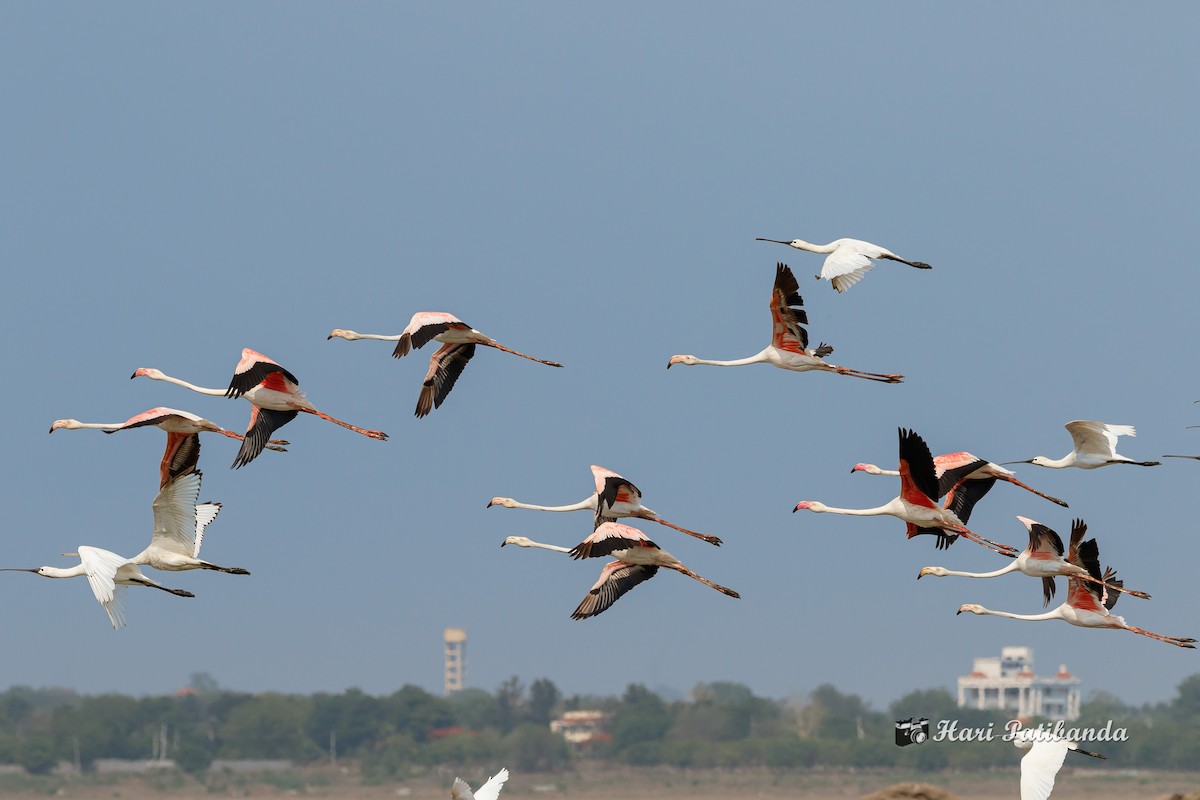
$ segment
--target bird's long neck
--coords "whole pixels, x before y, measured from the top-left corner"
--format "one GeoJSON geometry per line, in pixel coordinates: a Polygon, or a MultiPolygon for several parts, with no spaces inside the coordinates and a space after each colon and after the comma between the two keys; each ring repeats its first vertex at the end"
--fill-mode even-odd
{"type": "Polygon", "coordinates": [[[545,506],[521,503],[513,500],[513,507],[533,510],[553,512],[568,512],[580,510],[595,510],[597,506],[597,495],[593,494],[587,498],[577,503],[563,506],[545,506]]]}
{"type": "Polygon", "coordinates": [[[568,553],[572,552],[570,548],[562,547],[544,543],[537,542],[530,540],[527,542],[519,544],[518,546],[545,549],[562,553],[568,553]]]}
{"type": "Polygon", "coordinates": [[[86,423],[78,422],[69,426],[69,429],[99,429],[103,430],[114,431],[122,427],[125,423],[86,423]]]}
{"type": "Polygon", "coordinates": [[[822,245],[808,242],[801,240],[795,240],[789,244],[798,249],[816,253],[827,254],[831,253],[837,248],[831,243],[822,245]]]}
{"type": "Polygon", "coordinates": [[[699,364],[717,366],[739,366],[767,362],[766,351],[760,351],[762,352],[746,358],[731,360],[712,360],[696,358],[694,363],[699,364]]]}
{"type": "Polygon", "coordinates": [[[61,568],[46,566],[42,567],[36,572],[44,577],[55,578],[69,578],[81,576],[86,574],[86,569],[82,563],[71,568],[61,568]]]}
{"type": "Polygon", "coordinates": [[[1061,606],[1047,613],[1032,615],[1025,615],[987,609],[981,607],[981,613],[995,616],[1028,621],[1044,621],[1058,619],[1062,619],[1061,606]]]}
{"type": "Polygon", "coordinates": [[[884,476],[899,477],[901,473],[897,470],[893,470],[877,468],[875,471],[872,471],[868,474],[884,476]]]}
{"type": "Polygon", "coordinates": [[[982,573],[977,573],[949,570],[944,571],[947,576],[953,576],[973,578],[990,578],[1000,576],[1017,570],[1019,565],[1015,559],[1003,568],[992,572],[982,573]]]}
{"type": "Polygon", "coordinates": [[[1076,454],[1073,452],[1059,459],[1051,459],[1047,457],[1043,457],[1041,463],[1038,463],[1037,466],[1056,469],[1074,466],[1076,462],[1076,454]]]}
{"type": "Polygon", "coordinates": [[[882,506],[872,508],[858,509],[850,509],[825,506],[822,510],[824,512],[855,516],[873,516],[888,515],[897,516],[903,511],[902,506],[897,499],[894,500],[882,506]]]}
{"type": "Polygon", "coordinates": [[[357,333],[354,338],[359,339],[366,339],[388,341],[398,341],[402,338],[404,334],[389,335],[365,333],[357,333]]]}
{"type": "Polygon", "coordinates": [[[164,381],[176,384],[195,392],[211,396],[225,397],[227,394],[227,389],[215,389],[200,387],[175,377],[163,374],[163,375],[151,379],[164,381]]]}

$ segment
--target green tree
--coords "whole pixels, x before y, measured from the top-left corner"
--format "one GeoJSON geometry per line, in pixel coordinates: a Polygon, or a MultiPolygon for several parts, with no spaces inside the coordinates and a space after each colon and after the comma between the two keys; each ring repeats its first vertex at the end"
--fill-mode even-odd
{"type": "Polygon", "coordinates": [[[534,681],[530,687],[528,705],[528,718],[531,723],[547,726],[553,718],[555,708],[561,699],[561,693],[553,682],[547,678],[543,678],[534,681]]]}
{"type": "Polygon", "coordinates": [[[516,728],[504,738],[503,744],[509,761],[521,772],[550,772],[561,768],[568,762],[570,756],[566,741],[560,736],[550,731],[548,727],[539,724],[525,723],[516,728]]]}
{"type": "Polygon", "coordinates": [[[320,752],[307,737],[305,730],[311,706],[309,698],[271,693],[264,693],[253,697],[233,709],[219,731],[220,753],[228,758],[289,759],[304,762],[319,756],[320,752]]]}
{"type": "Polygon", "coordinates": [[[660,697],[640,684],[629,684],[613,722],[614,748],[621,753],[625,753],[646,743],[661,741],[671,725],[671,717],[666,705],[660,697]]]}
{"type": "Polygon", "coordinates": [[[455,725],[455,717],[451,706],[445,699],[437,697],[416,686],[406,685],[386,699],[387,719],[396,731],[409,733],[416,742],[423,742],[429,739],[431,731],[455,725]]]}

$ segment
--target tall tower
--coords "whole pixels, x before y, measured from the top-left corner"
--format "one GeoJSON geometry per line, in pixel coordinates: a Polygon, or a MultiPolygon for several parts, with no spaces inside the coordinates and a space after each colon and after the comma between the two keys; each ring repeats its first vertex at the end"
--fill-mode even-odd
{"type": "Polygon", "coordinates": [[[444,633],[444,693],[448,695],[465,688],[466,660],[466,649],[467,635],[465,629],[455,628],[445,628],[444,633]]]}

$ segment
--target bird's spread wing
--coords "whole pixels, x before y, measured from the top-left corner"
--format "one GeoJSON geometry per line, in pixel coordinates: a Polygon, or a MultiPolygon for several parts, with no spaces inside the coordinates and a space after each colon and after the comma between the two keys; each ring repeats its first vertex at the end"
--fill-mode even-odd
{"type": "Polygon", "coordinates": [[[1029,751],[1021,760],[1021,800],[1045,800],[1049,798],[1055,782],[1055,778],[1065,759],[1068,748],[1066,741],[1037,741],[1031,747],[1029,751]]]}
{"type": "Polygon", "coordinates": [[[172,479],[159,492],[152,504],[154,523],[152,545],[171,552],[191,557],[197,548],[196,536],[197,530],[197,503],[201,485],[202,473],[196,470],[172,479]]]}
{"type": "Polygon", "coordinates": [[[996,482],[996,478],[991,477],[979,479],[963,480],[953,486],[946,494],[943,506],[955,514],[965,525],[969,520],[974,505],[987,494],[996,482]]]}
{"type": "Polygon", "coordinates": [[[938,482],[938,497],[946,495],[958,484],[967,480],[970,475],[989,463],[983,459],[972,459],[968,461],[959,463],[952,463],[944,460],[945,457],[939,456],[943,460],[940,464],[938,459],[934,459],[935,474],[938,482]]]}
{"type": "Polygon", "coordinates": [[[609,562],[603,569],[599,579],[572,614],[571,618],[576,620],[588,618],[599,614],[606,610],[631,589],[651,578],[657,573],[659,567],[651,565],[636,565],[618,561],[609,562]]]}
{"type": "Polygon", "coordinates": [[[204,533],[206,528],[217,516],[221,508],[221,503],[208,502],[196,506],[195,544],[191,557],[198,558],[202,545],[204,533]]]}
{"type": "Polygon", "coordinates": [[[1108,586],[1120,588],[1124,585],[1123,580],[1117,580],[1115,571],[1110,567],[1105,569],[1103,579],[1106,585],[1105,587],[1096,587],[1102,590],[1101,601],[1106,609],[1112,610],[1120,597],[1120,592],[1108,590],[1108,586]]]}
{"type": "Polygon", "coordinates": [[[938,483],[931,453],[926,443],[916,432],[899,428],[899,467],[902,483],[901,497],[908,502],[925,507],[932,507],[938,495],[938,483]]]}
{"type": "Polygon", "coordinates": [[[245,348],[226,393],[227,397],[237,398],[261,383],[267,388],[277,391],[287,391],[284,381],[285,379],[298,387],[299,382],[294,375],[269,358],[248,348],[245,348]]]}
{"type": "Polygon", "coordinates": [[[1064,425],[1072,437],[1075,450],[1079,453],[1111,458],[1115,454],[1118,435],[1135,436],[1135,430],[1132,426],[1122,425],[1111,425],[1095,421],[1075,420],[1064,425]]]}
{"type": "Polygon", "coordinates": [[[834,250],[825,260],[819,277],[830,280],[834,288],[839,292],[844,292],[864,277],[867,272],[873,267],[873,263],[865,254],[847,246],[843,245],[834,250]]]}
{"type": "Polygon", "coordinates": [[[267,409],[252,405],[250,421],[242,444],[232,466],[236,469],[251,462],[261,453],[274,431],[293,420],[300,413],[295,410],[282,411],[267,409]]]}
{"type": "Polygon", "coordinates": [[[600,525],[584,540],[569,552],[573,559],[609,556],[615,551],[642,546],[657,548],[657,545],[636,528],[616,522],[605,522],[600,525]]]}
{"type": "Polygon", "coordinates": [[[106,550],[88,546],[80,546],[77,550],[86,573],[89,584],[97,600],[104,608],[115,630],[125,626],[123,603],[124,586],[115,585],[115,577],[119,568],[129,561],[125,558],[106,550]]]}
{"type": "Polygon", "coordinates": [[[598,488],[599,501],[598,506],[598,513],[603,509],[611,509],[618,504],[627,504],[640,505],[641,493],[639,489],[629,481],[619,476],[605,478],[603,488],[598,488]]]}
{"type": "Polygon", "coordinates": [[[201,446],[199,436],[195,434],[188,434],[168,433],[164,459],[166,470],[163,480],[167,482],[182,475],[193,471],[197,467],[201,446]]]}
{"type": "MultiPolygon", "coordinates": [[[[191,414],[163,407],[156,407],[131,417],[122,424],[119,429],[149,426],[156,426],[167,421],[173,416],[181,416],[194,421],[200,419],[191,414]]],[[[104,431],[108,434],[116,431],[104,431]]]]}
{"type": "Polygon", "coordinates": [[[590,469],[593,475],[595,488],[597,495],[603,494],[605,487],[605,483],[608,478],[612,478],[621,479],[623,476],[613,471],[597,465],[590,465],[590,469]]]}
{"type": "Polygon", "coordinates": [[[424,417],[434,408],[439,407],[449,393],[468,362],[474,355],[476,345],[446,343],[431,356],[429,369],[425,378],[415,413],[416,417],[424,417]]]}
{"type": "Polygon", "coordinates": [[[777,273],[771,297],[770,307],[772,318],[772,345],[778,349],[798,353],[806,353],[808,342],[807,330],[802,326],[808,323],[807,313],[803,308],[803,301],[798,291],[798,283],[790,268],[781,262],[777,266],[777,273]]]}
{"type": "Polygon", "coordinates": [[[478,789],[474,794],[474,800],[498,800],[502,787],[509,778],[509,774],[507,768],[502,768],[497,774],[493,776],[478,789]]]}
{"type": "Polygon", "coordinates": [[[475,797],[470,788],[469,784],[460,778],[456,777],[451,789],[451,794],[452,800],[474,800],[475,797]]]}

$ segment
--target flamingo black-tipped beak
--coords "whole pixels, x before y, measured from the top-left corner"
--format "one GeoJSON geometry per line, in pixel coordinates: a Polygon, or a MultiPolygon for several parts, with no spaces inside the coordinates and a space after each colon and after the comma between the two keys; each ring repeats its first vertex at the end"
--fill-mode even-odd
{"type": "Polygon", "coordinates": [[[52,434],[55,429],[56,428],[52,427],[49,429],[49,433],[51,433],[52,434]]]}
{"type": "Polygon", "coordinates": [[[961,607],[957,612],[956,610],[956,615],[961,615],[962,612],[963,614],[961,607]]]}
{"type": "Polygon", "coordinates": [[[507,540],[501,542],[500,546],[503,547],[507,544],[507,540]]]}
{"type": "Polygon", "coordinates": [[[489,508],[492,507],[493,504],[490,500],[485,507],[485,508],[489,508]]]}

